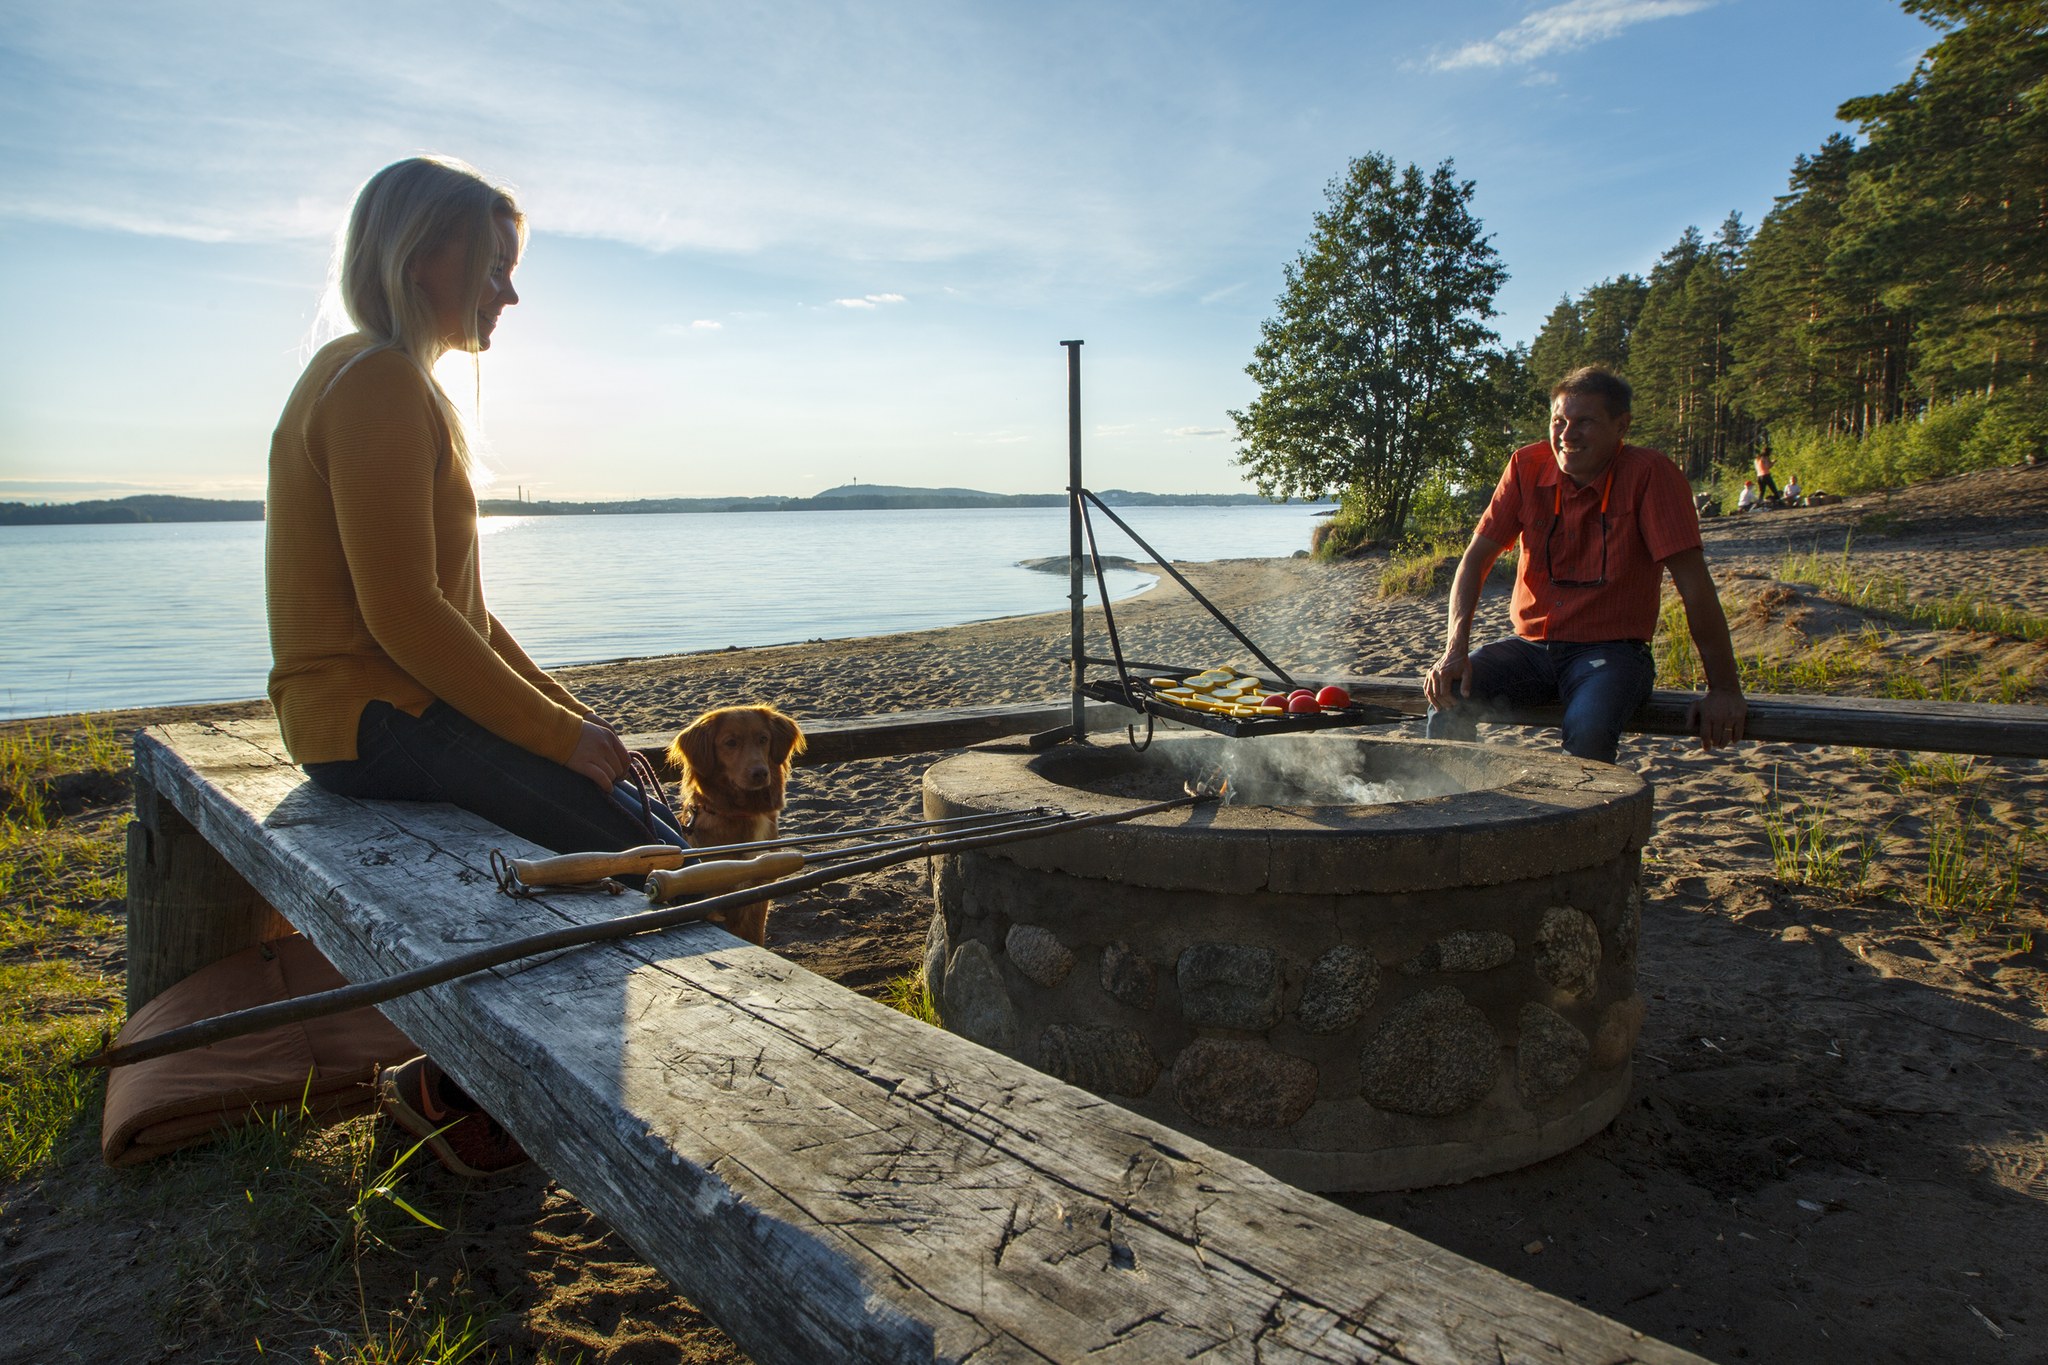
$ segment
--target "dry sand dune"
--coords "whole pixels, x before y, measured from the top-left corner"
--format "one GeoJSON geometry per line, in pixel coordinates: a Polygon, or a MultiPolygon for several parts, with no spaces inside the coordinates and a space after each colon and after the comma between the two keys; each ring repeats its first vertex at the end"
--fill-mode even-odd
{"type": "MultiPolygon", "coordinates": [[[[1651,779],[1658,797],[1639,970],[1652,1010],[1639,1046],[1635,1096],[1618,1121],[1575,1151],[1522,1171],[1447,1188],[1346,1199],[1355,1208],[1718,1361],[2048,1360],[2048,1293],[2037,1271],[2048,1239],[2048,985],[2042,928],[2048,769],[2036,760],[1937,760],[1885,750],[1875,736],[1867,750],[1770,743],[1709,756],[1676,739],[1630,739],[1621,758],[1651,779]],[[1775,876],[1767,814],[1784,826],[1819,827],[1838,885],[1775,876]],[[1963,840],[1981,908],[1931,909],[1927,883],[1944,841],[1963,840]]],[[[1857,663],[1837,689],[1892,687],[1912,669],[1932,688],[1988,662],[2018,673],[2029,702],[2044,697],[2043,645],[1927,628],[1830,603],[1781,575],[1787,553],[1843,550],[1858,569],[1904,578],[1918,596],[1971,595],[2048,616],[2048,472],[2017,470],[1967,476],[1890,495],[1710,522],[1707,548],[1744,651],[1791,661],[1838,649],[1857,663]]],[[[763,699],[810,718],[1058,697],[1066,676],[1064,619],[1035,617],[874,639],[635,660],[568,670],[567,682],[629,732],[670,728],[711,704],[763,699]]],[[[503,1188],[466,1190],[435,1172],[419,1176],[420,1197],[462,1221],[419,1274],[475,1276],[519,1310],[511,1340],[596,1362],[741,1360],[738,1352],[538,1171],[503,1188]]],[[[1257,641],[1296,670],[1418,675],[1440,644],[1442,600],[1380,602],[1375,560],[1326,567],[1301,560],[1204,564],[1199,582],[1257,641]]],[[[914,968],[929,900],[916,869],[901,868],[783,904],[770,925],[771,946],[864,992],[914,968]]],[[[799,771],[786,822],[793,827],[871,822],[916,811],[922,756],[799,771]]],[[[1244,651],[1167,587],[1116,612],[1129,656],[1203,664],[1242,658],[1244,651]]],[[[0,1312],[79,1313],[30,1287],[0,1312]]],[[[1554,736],[1495,728],[1492,742],[1550,744],[1554,736]]],[[[41,1235],[58,1238],[66,1223],[52,1210],[41,1235]]],[[[1504,623],[1498,593],[1484,610],[1504,623]]]]}

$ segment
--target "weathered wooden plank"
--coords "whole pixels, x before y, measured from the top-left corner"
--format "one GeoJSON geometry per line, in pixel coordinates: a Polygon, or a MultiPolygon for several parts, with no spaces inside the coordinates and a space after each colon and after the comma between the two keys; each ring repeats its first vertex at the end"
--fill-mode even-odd
{"type": "MultiPolygon", "coordinates": [[[[2048,757],[2048,707],[1886,699],[1750,694],[1746,735],[1754,741],[1824,744],[1915,751],[1967,753],[1998,757],[2048,757]]],[[[902,713],[805,722],[809,748],[799,762],[808,766],[943,750],[1066,725],[1070,715],[1067,704],[1034,703],[902,713]]],[[[1356,699],[1419,716],[1426,713],[1419,680],[1384,676],[1334,676],[1312,682],[1346,685],[1356,699]]],[[[1696,693],[1659,689],[1625,728],[1634,733],[1674,736],[1690,735],[1685,718],[1696,693]]],[[[1486,714],[1488,721],[1542,727],[1559,725],[1561,706],[1499,708],[1486,714]]],[[[1089,702],[1090,729],[1115,727],[1135,714],[1110,703],[1089,702]]],[[[625,741],[663,769],[669,735],[628,735],[625,741]]]]}
{"type": "MultiPolygon", "coordinates": [[[[796,761],[801,766],[821,766],[862,759],[890,757],[962,747],[1019,734],[1045,731],[1070,724],[1071,704],[1063,700],[894,713],[851,718],[803,720],[807,749],[796,761]]],[[[626,745],[644,754],[671,780],[680,775],[667,765],[666,750],[674,732],[633,734],[623,737],[626,745]]],[[[1109,724],[1112,717],[1125,715],[1123,708],[1090,701],[1087,710],[1093,724],[1109,724]]],[[[679,726],[690,717],[678,717],[679,726]]]]}
{"type": "MultiPolygon", "coordinates": [[[[1751,740],[1853,746],[1914,751],[1970,753],[1999,757],[2048,757],[2048,707],[1889,699],[1750,694],[1746,736],[1751,740]]],[[[1696,692],[1659,689],[1626,727],[1634,733],[1681,736],[1691,734],[1685,719],[1696,692]]],[[[1332,679],[1348,687],[1356,698],[1422,716],[1427,710],[1418,680],[1382,675],[1332,679]]],[[[1562,707],[1509,708],[1487,715],[1487,719],[1532,726],[1557,726],[1562,707]]]]}
{"type": "Polygon", "coordinates": [[[126,898],[126,1009],[131,1016],[165,989],[197,971],[239,951],[291,930],[273,908],[263,901],[176,808],[157,800],[153,787],[135,785],[135,817],[126,830],[127,893],[126,898]]]}
{"type": "MultiPolygon", "coordinates": [[[[1283,1185],[1244,1163],[949,1034],[929,1029],[706,925],[580,951],[436,988],[386,1007],[562,1179],[759,1360],[1257,1359],[1261,1360],[1694,1359],[1400,1232],[1283,1185]]],[[[352,978],[412,967],[469,943],[613,912],[618,904],[584,896],[513,902],[488,886],[487,850],[531,851],[500,831],[448,808],[340,801],[303,783],[284,762],[272,728],[255,724],[155,732],[138,742],[138,777],[154,783],[352,978]]]]}

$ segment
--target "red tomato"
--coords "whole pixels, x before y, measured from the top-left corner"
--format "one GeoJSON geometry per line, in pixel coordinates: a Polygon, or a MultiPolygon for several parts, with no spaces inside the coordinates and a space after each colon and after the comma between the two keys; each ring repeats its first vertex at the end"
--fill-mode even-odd
{"type": "Polygon", "coordinates": [[[1351,702],[1350,694],[1343,687],[1329,684],[1316,693],[1316,699],[1320,706],[1327,709],[1335,709],[1349,706],[1351,702]]]}
{"type": "Polygon", "coordinates": [[[1297,699],[1305,699],[1314,700],[1315,694],[1306,689],[1297,689],[1287,695],[1290,703],[1297,699]]]}
{"type": "Polygon", "coordinates": [[[1315,697],[1305,691],[1300,691],[1290,696],[1286,710],[1293,714],[1316,714],[1322,710],[1315,697]]]}
{"type": "Polygon", "coordinates": [[[1289,703],[1289,698],[1286,694],[1274,693],[1264,697],[1261,703],[1262,708],[1270,708],[1284,711],[1289,703]]]}

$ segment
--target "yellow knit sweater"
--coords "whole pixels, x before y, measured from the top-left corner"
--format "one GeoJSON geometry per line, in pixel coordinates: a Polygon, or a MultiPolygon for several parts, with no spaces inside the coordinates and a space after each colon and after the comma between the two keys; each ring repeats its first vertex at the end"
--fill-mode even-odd
{"type": "Polygon", "coordinates": [[[289,754],[301,764],[354,759],[358,721],[367,702],[381,699],[417,716],[438,698],[506,740],[562,763],[571,755],[587,709],[538,667],[487,610],[480,582],[474,494],[422,375],[402,353],[368,350],[365,339],[355,334],[332,343],[315,355],[289,399],[272,440],[266,508],[266,592],[273,661],[268,688],[289,754]]]}

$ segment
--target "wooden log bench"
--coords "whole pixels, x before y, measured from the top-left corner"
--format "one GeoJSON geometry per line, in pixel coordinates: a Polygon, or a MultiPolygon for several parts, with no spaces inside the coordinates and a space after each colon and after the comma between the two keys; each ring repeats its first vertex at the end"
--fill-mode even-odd
{"type": "MultiPolygon", "coordinates": [[[[1266,1176],[1252,1166],[962,1039],[915,1022],[703,923],[516,964],[390,1002],[383,1010],[507,1125],[538,1161],[760,1362],[921,1361],[1693,1361],[1696,1357],[1266,1176]]],[[[487,856],[540,851],[452,807],[348,801],[314,789],[287,760],[273,723],[182,724],[145,731],[135,742],[139,821],[131,873],[138,942],[213,960],[274,929],[273,906],[354,981],[382,977],[481,944],[619,912],[619,900],[579,894],[518,901],[496,892],[487,856]]]]}
{"type": "MultiPolygon", "coordinates": [[[[1997,757],[2048,757],[2048,707],[1885,699],[1752,694],[1745,737],[1752,741],[1826,744],[1915,751],[1968,753],[1997,757]]],[[[1051,730],[1071,724],[1069,702],[1039,702],[805,722],[809,748],[798,762],[811,765],[902,755],[970,745],[1016,734],[1051,730]]],[[[1316,681],[1344,684],[1356,698],[1421,717],[1427,709],[1418,679],[1381,676],[1334,676],[1316,681]]],[[[1629,732],[1665,736],[1689,736],[1686,718],[1695,692],[1659,689],[1629,722],[1629,732]]],[[[1553,705],[1502,709],[1487,713],[1487,721],[1536,727],[1557,727],[1563,708],[1553,705]]],[[[1109,703],[1089,702],[1087,712],[1089,730],[1113,730],[1134,719],[1134,712],[1109,703]]],[[[660,768],[666,764],[666,747],[672,736],[645,734],[625,738],[660,768]]]]}

